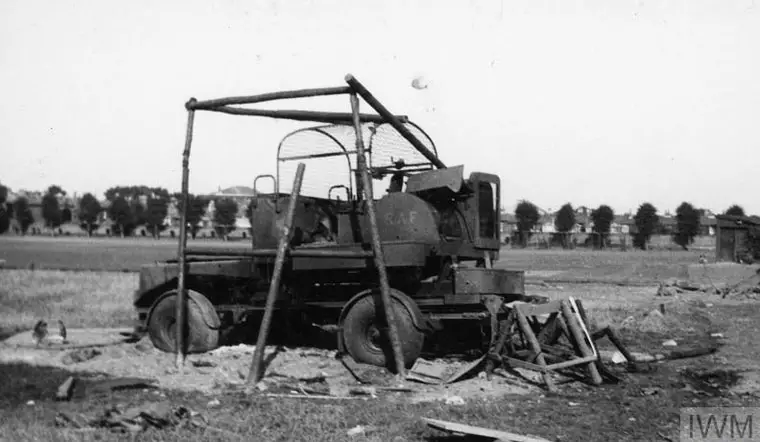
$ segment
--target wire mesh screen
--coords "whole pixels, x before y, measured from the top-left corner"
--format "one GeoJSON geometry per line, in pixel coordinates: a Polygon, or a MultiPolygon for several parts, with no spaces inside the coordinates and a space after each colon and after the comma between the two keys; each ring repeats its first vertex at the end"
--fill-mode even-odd
{"type": "MultiPolygon", "coordinates": [[[[356,134],[352,125],[325,125],[301,129],[290,134],[282,140],[278,154],[278,179],[280,192],[290,193],[298,163],[303,162],[306,167],[301,192],[305,196],[346,199],[346,189],[333,187],[338,185],[345,186],[354,196],[356,185],[354,172],[357,168],[356,145],[356,134]]],[[[394,128],[389,124],[363,123],[362,128],[362,135],[369,157],[369,166],[373,168],[392,167],[396,161],[403,160],[408,167],[432,167],[429,161],[418,151],[394,128]]],[[[433,141],[420,129],[412,123],[406,123],[405,127],[432,152],[437,154],[433,141]]],[[[376,182],[373,186],[375,193],[385,189],[376,182]]]]}

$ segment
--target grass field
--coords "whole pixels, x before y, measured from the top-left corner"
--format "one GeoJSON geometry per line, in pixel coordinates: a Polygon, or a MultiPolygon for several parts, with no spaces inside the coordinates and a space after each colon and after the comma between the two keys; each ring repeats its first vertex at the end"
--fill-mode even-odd
{"type": "MultiPolygon", "coordinates": [[[[546,250],[514,249],[503,249],[496,267],[526,270],[528,278],[555,281],[634,283],[655,283],[665,278],[685,276],[684,266],[696,263],[701,252],[697,251],[641,250],[621,251],[616,250],[604,251],[579,249],[573,250],[552,249],[546,250]]],[[[31,265],[39,269],[91,270],[135,272],[139,270],[140,266],[161,260],[176,258],[178,242],[169,239],[159,240],[130,238],[126,239],[113,238],[25,237],[0,236],[0,259],[4,259],[8,268],[26,269],[31,265]]],[[[236,241],[226,242],[201,240],[188,243],[211,247],[231,247],[244,249],[251,246],[247,241],[236,241]]]]}

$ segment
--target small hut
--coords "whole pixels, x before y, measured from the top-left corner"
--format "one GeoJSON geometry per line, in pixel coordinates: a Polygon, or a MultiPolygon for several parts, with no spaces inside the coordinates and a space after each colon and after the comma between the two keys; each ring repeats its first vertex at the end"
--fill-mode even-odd
{"type": "Polygon", "coordinates": [[[716,261],[727,261],[736,262],[746,259],[747,256],[755,258],[760,257],[760,219],[756,217],[737,216],[725,215],[716,215],[716,261]]]}

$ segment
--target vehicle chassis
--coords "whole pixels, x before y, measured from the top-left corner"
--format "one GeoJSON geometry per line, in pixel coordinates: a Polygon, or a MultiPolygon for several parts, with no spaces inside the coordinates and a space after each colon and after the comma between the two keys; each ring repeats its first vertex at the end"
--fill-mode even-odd
{"type": "MultiPolygon", "coordinates": [[[[388,123],[434,166],[448,175],[431,175],[433,180],[455,181],[462,168],[450,169],[404,125],[406,117],[393,115],[352,76],[346,75],[347,86],[277,92],[253,96],[232,97],[202,101],[192,98],[185,105],[188,112],[186,139],[182,162],[182,189],[180,209],[180,229],[177,259],[143,266],[140,275],[140,288],[135,294],[135,305],[140,323],[147,324],[161,300],[169,296],[175,296],[176,327],[173,331],[178,365],[182,366],[187,352],[208,350],[187,332],[188,304],[193,304],[209,328],[217,330],[239,323],[247,314],[265,312],[276,303],[276,309],[290,313],[326,311],[327,323],[337,324],[339,351],[345,351],[344,320],[351,308],[363,299],[371,298],[381,305],[387,321],[385,327],[399,372],[404,370],[400,363],[404,342],[394,329],[396,312],[389,306],[395,301],[408,313],[415,328],[427,334],[441,330],[445,321],[474,321],[491,328],[490,344],[494,343],[498,320],[503,318],[505,303],[532,298],[525,295],[523,270],[493,269],[492,262],[498,259],[498,237],[499,213],[495,215],[496,238],[483,247],[461,244],[454,248],[404,241],[380,241],[372,193],[370,174],[362,145],[361,124],[365,122],[388,123]],[[189,159],[196,111],[210,111],[232,114],[355,126],[358,153],[357,196],[365,204],[372,240],[350,245],[314,247],[286,245],[292,237],[291,218],[284,223],[279,248],[254,246],[250,249],[187,247],[187,209],[189,202],[189,159]],[[278,100],[322,96],[350,95],[352,113],[251,109],[238,106],[278,100]],[[428,267],[427,256],[441,255],[433,272],[436,276],[415,282],[414,293],[404,293],[392,277],[397,269],[428,267]],[[359,114],[358,95],[379,114],[359,114]],[[210,293],[221,288],[230,296],[211,298],[210,293]],[[284,283],[279,285],[280,269],[284,283]]],[[[489,179],[498,184],[496,175],[472,173],[471,179],[489,179]]],[[[276,189],[274,198],[290,197],[290,209],[296,204],[297,190],[291,195],[281,195],[276,189]]]]}

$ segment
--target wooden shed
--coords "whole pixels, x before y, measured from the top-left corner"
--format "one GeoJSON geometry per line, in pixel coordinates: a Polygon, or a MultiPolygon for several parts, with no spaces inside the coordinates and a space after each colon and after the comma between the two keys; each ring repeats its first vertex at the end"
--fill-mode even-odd
{"type": "Polygon", "coordinates": [[[716,215],[716,261],[728,261],[735,262],[749,254],[756,257],[760,252],[760,219],[753,217],[748,217],[725,215],[716,215]]]}

